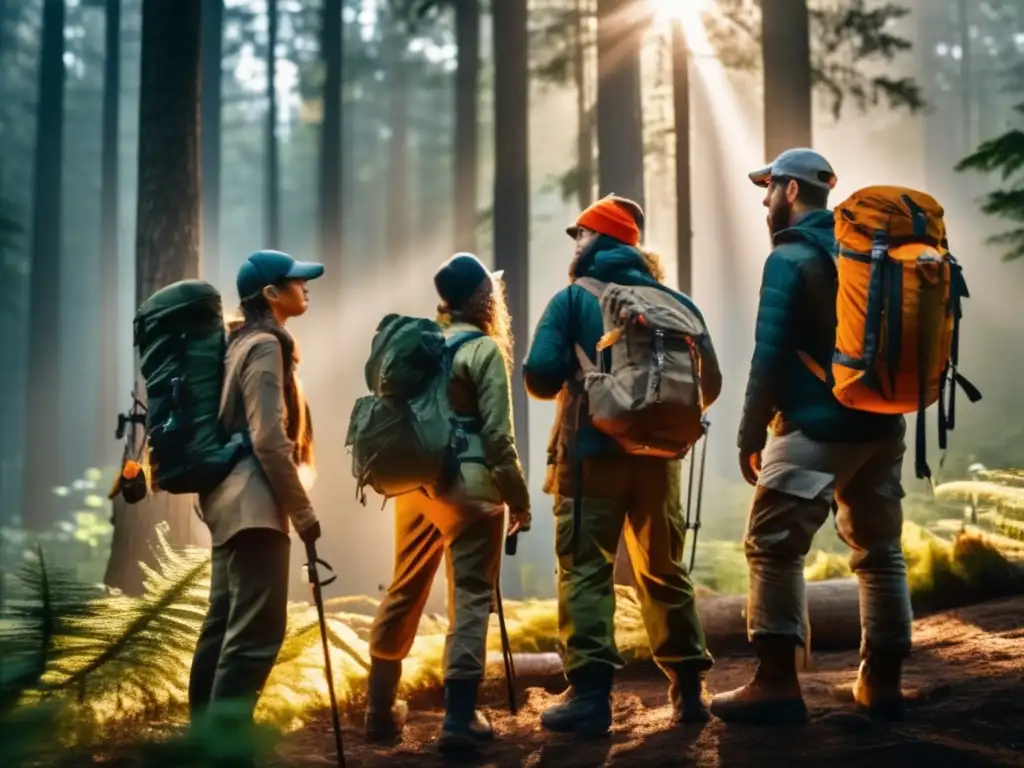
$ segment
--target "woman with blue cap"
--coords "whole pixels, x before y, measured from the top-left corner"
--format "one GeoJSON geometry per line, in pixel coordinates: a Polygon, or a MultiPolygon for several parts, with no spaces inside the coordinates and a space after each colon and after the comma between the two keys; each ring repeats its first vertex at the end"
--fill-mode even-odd
{"type": "Polygon", "coordinates": [[[462,253],[454,255],[435,273],[434,282],[441,301],[438,318],[454,351],[448,394],[453,408],[468,432],[468,447],[460,454],[461,478],[454,490],[439,498],[420,491],[397,497],[395,507],[396,552],[393,579],[374,619],[370,641],[371,665],[366,719],[367,739],[380,742],[399,738],[404,714],[396,702],[402,662],[409,652],[441,558],[447,559],[449,628],[444,648],[445,716],[437,748],[444,754],[474,752],[478,742],[494,736],[490,724],[476,708],[478,688],[484,674],[487,635],[493,593],[498,578],[505,535],[528,530],[530,521],[528,489],[515,445],[510,390],[512,343],[508,313],[499,273],[490,273],[474,255],[462,253]],[[511,519],[506,531],[503,513],[507,505],[511,519]]]}
{"type": "Polygon", "coordinates": [[[296,374],[297,348],[284,324],[308,310],[308,282],[323,275],[323,265],[301,262],[280,251],[260,251],[251,255],[238,271],[237,284],[242,318],[229,329],[220,417],[225,434],[248,433],[252,450],[217,488],[200,499],[201,514],[211,533],[213,549],[210,602],[192,663],[189,691],[190,708],[194,716],[211,704],[231,700],[245,702],[251,714],[280,649],[286,629],[290,545],[289,534],[292,525],[305,543],[320,537],[320,526],[308,497],[304,473],[310,476],[314,465],[312,421],[296,374]]]}

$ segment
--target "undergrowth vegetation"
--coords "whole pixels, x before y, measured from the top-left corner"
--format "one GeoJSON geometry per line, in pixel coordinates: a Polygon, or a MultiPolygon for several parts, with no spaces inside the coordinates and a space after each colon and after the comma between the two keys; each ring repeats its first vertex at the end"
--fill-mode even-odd
{"type": "MultiPolygon", "coordinates": [[[[258,730],[242,735],[250,726],[224,711],[184,732],[189,667],[209,593],[209,553],[202,550],[173,551],[161,530],[158,549],[159,569],[146,569],[146,594],[137,598],[103,593],[72,569],[59,567],[39,544],[25,557],[0,619],[0,730],[0,765],[58,765],[77,749],[102,750],[107,745],[146,736],[145,764],[198,765],[223,763],[225,742],[237,742],[238,749],[270,748],[275,734],[299,727],[327,705],[323,658],[315,607],[303,601],[289,605],[289,632],[257,710],[258,730]],[[209,739],[210,733],[239,732],[238,739],[209,739]]],[[[971,483],[952,483],[938,487],[931,517],[917,516],[923,524],[906,523],[903,544],[916,609],[938,609],[1024,589],[1024,536],[1014,535],[1012,525],[1024,519],[1024,473],[992,473],[971,483]],[[963,520],[948,517],[953,508],[963,510],[963,520]]],[[[369,664],[368,641],[376,600],[362,596],[330,599],[326,602],[328,630],[337,693],[343,709],[360,708],[369,664]]],[[[514,650],[522,652],[557,651],[557,611],[553,600],[505,601],[506,624],[514,650]]],[[[440,683],[446,619],[425,615],[404,670],[402,689],[407,696],[440,683]]],[[[746,568],[740,543],[705,540],[699,545],[696,574],[705,591],[736,594],[746,588],[746,568]]],[[[649,656],[639,605],[632,590],[618,587],[616,630],[619,646],[627,660],[649,656]]],[[[805,572],[809,580],[849,576],[848,554],[825,546],[808,559],[805,572]]],[[[500,643],[495,620],[488,642],[496,654],[500,643]]]]}

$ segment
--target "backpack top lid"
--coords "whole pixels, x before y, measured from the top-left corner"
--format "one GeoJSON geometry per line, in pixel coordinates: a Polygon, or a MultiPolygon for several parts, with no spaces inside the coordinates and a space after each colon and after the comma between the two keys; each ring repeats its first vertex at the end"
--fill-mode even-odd
{"type": "Polygon", "coordinates": [[[175,282],[158,290],[139,306],[134,319],[134,341],[136,348],[145,345],[145,337],[159,326],[169,322],[204,327],[223,326],[223,305],[221,295],[211,283],[202,280],[191,279],[175,282]]]}
{"type": "Polygon", "coordinates": [[[442,369],[446,355],[446,343],[443,330],[437,322],[424,318],[409,317],[393,313],[384,317],[378,326],[371,343],[370,355],[364,367],[364,374],[367,387],[375,394],[382,397],[398,396],[409,397],[420,394],[442,369]]]}
{"type": "Polygon", "coordinates": [[[943,252],[947,249],[943,207],[930,194],[906,187],[880,185],[859,189],[835,208],[835,235],[841,249],[861,253],[870,253],[876,232],[885,231],[889,243],[916,242],[930,244],[943,252]]]}

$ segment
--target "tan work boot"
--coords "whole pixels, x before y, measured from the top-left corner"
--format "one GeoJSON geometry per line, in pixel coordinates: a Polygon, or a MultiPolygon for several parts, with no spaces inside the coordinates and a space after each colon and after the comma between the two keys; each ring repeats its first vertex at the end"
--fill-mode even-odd
{"type": "Polygon", "coordinates": [[[766,635],[756,639],[759,660],[757,668],[751,680],[741,688],[714,696],[710,708],[712,714],[727,722],[773,725],[791,725],[805,723],[809,717],[803,698],[796,669],[795,648],[798,643],[796,636],[766,635]]]}
{"type": "Polygon", "coordinates": [[[873,653],[869,651],[860,665],[858,676],[853,688],[853,696],[857,705],[867,710],[870,716],[880,720],[895,721],[902,720],[905,712],[904,701],[901,689],[902,653],[873,653]]]}

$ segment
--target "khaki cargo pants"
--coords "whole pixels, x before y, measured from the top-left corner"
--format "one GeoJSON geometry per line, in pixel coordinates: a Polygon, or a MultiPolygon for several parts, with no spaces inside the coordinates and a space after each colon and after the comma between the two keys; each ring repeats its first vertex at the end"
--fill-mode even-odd
{"type": "Polygon", "coordinates": [[[912,612],[901,543],[903,490],[900,477],[905,448],[903,437],[874,443],[818,443],[797,431],[780,436],[771,436],[762,455],[762,467],[747,527],[745,546],[750,575],[748,603],[748,631],[751,638],[767,634],[796,635],[802,644],[806,638],[803,610],[805,596],[804,561],[816,532],[826,522],[835,500],[837,533],[852,550],[851,567],[859,582],[863,654],[867,648],[906,652],[910,651],[912,612]]]}
{"type": "Polygon", "coordinates": [[[495,585],[499,576],[505,531],[504,514],[492,514],[475,520],[460,531],[446,545],[443,534],[430,520],[432,511],[447,517],[451,510],[432,510],[431,505],[444,505],[419,491],[398,497],[395,504],[395,559],[393,580],[376,614],[371,631],[370,655],[387,660],[400,661],[409,654],[436,572],[444,556],[447,568],[449,626],[444,646],[443,667],[445,679],[479,679],[483,677],[486,659],[486,640],[495,585]]]}
{"type": "Polygon", "coordinates": [[[286,634],[289,578],[290,540],[283,532],[267,528],[250,528],[238,532],[222,545],[213,548],[209,610],[201,629],[191,668],[188,696],[192,716],[197,715],[213,702],[234,701],[245,702],[252,711],[275,663],[286,634]]]}
{"type": "Polygon", "coordinates": [[[559,486],[564,495],[556,498],[556,550],[558,569],[558,620],[566,673],[593,662],[620,668],[624,661],[617,651],[614,630],[615,597],[613,577],[616,552],[623,532],[635,576],[643,620],[655,661],[663,667],[690,661],[705,669],[712,666],[696,606],[693,585],[683,563],[685,533],[677,482],[673,482],[670,473],[678,475],[680,463],[645,457],[619,455],[586,458],[582,463],[582,504],[578,531],[575,526],[569,467],[559,467],[559,486]]]}

